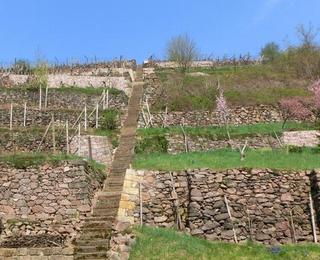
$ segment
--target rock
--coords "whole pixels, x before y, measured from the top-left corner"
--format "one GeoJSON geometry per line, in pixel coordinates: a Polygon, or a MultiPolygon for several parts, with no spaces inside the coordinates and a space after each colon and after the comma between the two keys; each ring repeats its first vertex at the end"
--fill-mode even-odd
{"type": "Polygon", "coordinates": [[[220,208],[224,206],[225,206],[225,205],[224,201],[220,200],[216,202],[215,202],[213,206],[213,208],[220,208]]]}
{"type": "Polygon", "coordinates": [[[225,220],[229,218],[229,217],[228,213],[222,213],[224,214],[219,214],[214,217],[214,218],[216,221],[225,220]]]}
{"type": "Polygon", "coordinates": [[[287,202],[288,201],[293,202],[291,201],[295,201],[294,200],[291,195],[290,193],[284,193],[286,194],[282,194],[281,197],[281,201],[287,202]]]}
{"type": "Polygon", "coordinates": [[[117,225],[116,223],[114,230],[115,228],[115,231],[120,232],[122,232],[129,228],[131,226],[130,222],[117,221],[117,225]]]}
{"type": "Polygon", "coordinates": [[[256,236],[256,240],[259,241],[263,241],[271,239],[270,238],[270,236],[266,234],[260,233],[259,232],[256,236]]]}
{"type": "Polygon", "coordinates": [[[214,221],[209,221],[207,222],[200,228],[204,231],[211,230],[221,225],[218,225],[220,224],[214,221]]]}
{"type": "Polygon", "coordinates": [[[166,221],[167,219],[167,217],[165,216],[161,216],[159,217],[154,217],[154,222],[157,223],[161,223],[166,221]]]}
{"type": "Polygon", "coordinates": [[[82,205],[78,207],[77,206],[77,210],[81,212],[90,212],[91,211],[91,207],[88,205],[82,205]]]}
{"type": "Polygon", "coordinates": [[[233,230],[224,230],[226,231],[222,231],[221,234],[221,238],[226,239],[230,239],[234,237],[234,235],[233,230]]]}
{"type": "Polygon", "coordinates": [[[52,214],[56,212],[56,209],[52,207],[44,207],[44,212],[50,214],[52,214]]]}
{"type": "Polygon", "coordinates": [[[195,230],[191,230],[191,235],[200,235],[204,233],[201,229],[193,229],[195,230]]]}

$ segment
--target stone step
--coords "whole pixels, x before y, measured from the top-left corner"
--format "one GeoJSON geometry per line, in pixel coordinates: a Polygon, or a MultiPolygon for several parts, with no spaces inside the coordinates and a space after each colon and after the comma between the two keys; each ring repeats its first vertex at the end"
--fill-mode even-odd
{"type": "Polygon", "coordinates": [[[103,245],[84,245],[80,246],[76,249],[76,253],[90,253],[105,252],[107,251],[109,247],[108,244],[108,240],[105,241],[107,242],[103,245]]]}
{"type": "Polygon", "coordinates": [[[98,252],[84,253],[84,252],[82,253],[78,252],[80,253],[76,253],[76,255],[74,257],[75,260],[79,260],[86,259],[86,260],[91,259],[107,259],[107,252],[98,252]]]}
{"type": "Polygon", "coordinates": [[[77,246],[75,247],[91,246],[103,246],[107,245],[108,247],[109,241],[108,239],[96,239],[94,240],[77,240],[75,244],[77,246]]]}
{"type": "Polygon", "coordinates": [[[100,231],[90,231],[84,232],[82,233],[80,238],[83,242],[85,240],[100,239],[108,239],[110,236],[110,231],[102,230],[98,230],[100,231]]]}

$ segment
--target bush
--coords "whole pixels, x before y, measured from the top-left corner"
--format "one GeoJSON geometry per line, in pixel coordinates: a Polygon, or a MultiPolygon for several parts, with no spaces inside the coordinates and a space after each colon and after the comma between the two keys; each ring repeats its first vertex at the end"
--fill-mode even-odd
{"type": "Polygon", "coordinates": [[[135,153],[167,153],[168,147],[168,142],[164,135],[161,135],[157,136],[149,136],[142,139],[138,142],[135,148],[135,153]]]}
{"type": "Polygon", "coordinates": [[[117,129],[118,125],[118,111],[114,109],[108,109],[104,111],[103,110],[102,119],[101,128],[104,130],[113,130],[117,129]]]}

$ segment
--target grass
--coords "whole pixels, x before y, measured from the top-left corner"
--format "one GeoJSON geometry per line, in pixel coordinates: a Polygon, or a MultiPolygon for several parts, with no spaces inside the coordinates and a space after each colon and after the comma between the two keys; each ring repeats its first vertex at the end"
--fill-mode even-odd
{"type": "MultiPolygon", "coordinates": [[[[286,128],[282,129],[282,123],[262,123],[249,125],[229,126],[229,130],[231,138],[235,138],[251,136],[260,135],[274,135],[274,131],[279,135],[284,131],[282,130],[288,131],[301,130],[312,130],[317,128],[314,124],[308,123],[304,123],[290,122],[286,123],[285,127],[286,128]]],[[[227,135],[225,127],[215,126],[209,126],[207,127],[186,127],[184,128],[186,132],[189,137],[204,137],[212,139],[226,139],[227,135]]],[[[168,127],[164,128],[154,128],[138,129],[138,134],[142,137],[158,136],[166,134],[174,135],[175,134],[182,134],[182,131],[180,127],[168,127]]]]}
{"type": "MultiPolygon", "coordinates": [[[[94,95],[102,95],[103,90],[108,89],[109,89],[109,94],[114,95],[120,95],[124,92],[115,88],[110,87],[104,88],[106,87],[96,87],[98,88],[88,86],[88,87],[67,86],[63,86],[58,88],[50,89],[50,92],[67,93],[77,94],[94,95]]],[[[9,88],[3,87],[0,86],[0,91],[7,91],[5,92],[12,91],[22,91],[20,90],[34,91],[38,92],[39,90],[36,86],[30,85],[24,85],[20,86],[17,86],[9,88]]]]}
{"type": "Polygon", "coordinates": [[[168,229],[143,227],[143,228],[136,229],[137,241],[130,254],[130,260],[142,260],[146,259],[151,260],[160,260],[164,259],[169,260],[182,260],[186,259],[191,260],[231,260],[236,259],[259,260],[272,260],[281,259],[289,260],[320,259],[320,246],[312,244],[287,245],[275,248],[272,251],[272,248],[253,243],[248,243],[243,245],[219,242],[211,242],[206,240],[200,239],[176,232],[168,229]]]}
{"type": "MultiPolygon", "coordinates": [[[[60,153],[58,154],[36,153],[13,153],[11,154],[4,154],[0,155],[0,162],[7,164],[15,168],[20,169],[25,169],[29,167],[33,166],[37,167],[45,164],[49,164],[54,166],[59,165],[62,161],[83,160],[79,157],[74,155],[68,155],[60,153]]],[[[94,161],[88,161],[89,166],[90,166],[97,170],[102,171],[105,169],[105,166],[94,161]]]]}
{"type": "Polygon", "coordinates": [[[297,97],[307,97],[312,94],[306,89],[310,82],[306,80],[303,80],[292,74],[280,72],[268,65],[257,65],[255,66],[244,66],[236,67],[230,66],[214,68],[193,68],[189,72],[202,72],[208,74],[205,76],[195,76],[188,73],[184,74],[172,69],[157,69],[156,73],[162,83],[166,99],[163,99],[160,95],[152,109],[156,110],[163,109],[163,104],[167,104],[170,111],[207,110],[211,110],[215,108],[215,98],[217,94],[216,86],[219,79],[227,100],[230,106],[241,106],[263,104],[276,105],[282,98],[297,97]]]}
{"type": "Polygon", "coordinates": [[[140,154],[136,155],[133,165],[135,169],[158,170],[180,170],[202,168],[218,169],[218,170],[234,168],[263,168],[295,170],[302,170],[320,168],[320,148],[307,149],[305,148],[298,152],[289,152],[285,149],[280,149],[274,150],[264,149],[254,150],[248,149],[246,153],[246,157],[244,161],[240,161],[239,150],[223,149],[206,152],[196,152],[173,155],[162,153],[140,154]]]}

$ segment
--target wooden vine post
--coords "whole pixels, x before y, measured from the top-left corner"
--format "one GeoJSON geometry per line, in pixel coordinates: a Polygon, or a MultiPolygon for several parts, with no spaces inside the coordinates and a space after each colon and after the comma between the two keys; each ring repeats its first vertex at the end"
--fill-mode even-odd
{"type": "Polygon", "coordinates": [[[309,201],[310,211],[312,226],[313,235],[314,239],[314,243],[318,243],[317,242],[316,225],[314,213],[314,209],[312,196],[310,192],[309,195],[309,201]]]}
{"type": "Polygon", "coordinates": [[[228,214],[231,221],[233,233],[234,235],[234,239],[235,243],[238,243],[238,241],[235,228],[234,229],[234,224],[230,209],[227,198],[228,197],[224,196],[224,200],[226,205],[228,214]]]}
{"type": "Polygon", "coordinates": [[[52,114],[52,134],[53,150],[53,154],[57,153],[56,152],[56,144],[55,127],[54,114],[52,114]]]}
{"type": "Polygon", "coordinates": [[[96,106],[96,124],[95,125],[96,129],[98,129],[98,125],[99,115],[99,103],[97,103],[96,106]]]}
{"type": "Polygon", "coordinates": [[[25,102],[24,105],[24,111],[23,122],[23,126],[26,127],[26,123],[27,109],[27,102],[25,102]]]}
{"type": "Polygon", "coordinates": [[[10,107],[10,123],[9,121],[10,128],[10,132],[12,130],[13,126],[13,105],[11,102],[10,107]]]}
{"type": "Polygon", "coordinates": [[[68,154],[70,153],[69,140],[69,124],[67,119],[66,122],[66,153],[68,154]]]}

